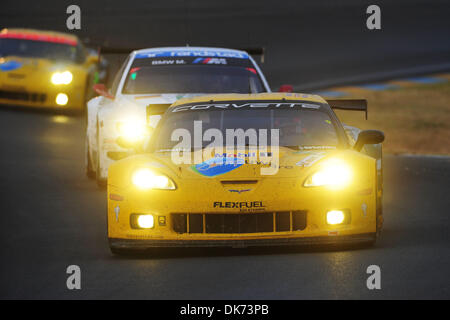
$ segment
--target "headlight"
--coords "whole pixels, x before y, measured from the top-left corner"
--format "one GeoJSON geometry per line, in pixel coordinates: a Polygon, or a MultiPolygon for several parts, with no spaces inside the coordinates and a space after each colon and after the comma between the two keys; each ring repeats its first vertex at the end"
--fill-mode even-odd
{"type": "Polygon", "coordinates": [[[132,177],[132,181],[135,186],[141,189],[147,190],[148,189],[158,189],[173,190],[175,189],[175,185],[171,179],[165,175],[156,173],[149,169],[139,169],[133,173],[132,177]]]}
{"type": "Polygon", "coordinates": [[[347,185],[350,183],[352,176],[352,172],[348,165],[338,160],[329,160],[323,164],[321,169],[312,174],[305,182],[304,185],[306,187],[327,186],[336,187],[342,187],[347,185]]]}
{"type": "Polygon", "coordinates": [[[143,139],[144,136],[146,132],[146,124],[140,120],[136,119],[137,120],[130,120],[123,122],[121,122],[117,123],[117,128],[120,135],[120,136],[129,141],[137,141],[143,139]]]}
{"type": "Polygon", "coordinates": [[[144,229],[153,228],[154,224],[154,220],[153,215],[139,215],[137,219],[137,223],[139,227],[144,229]]]}
{"type": "Polygon", "coordinates": [[[66,94],[62,93],[58,93],[56,97],[55,101],[58,105],[63,106],[67,104],[68,102],[68,96],[66,94]]]}
{"type": "Polygon", "coordinates": [[[154,227],[154,216],[150,214],[131,214],[130,217],[130,224],[133,229],[150,229],[154,227]]]}
{"type": "Polygon", "coordinates": [[[62,72],[56,72],[52,75],[51,80],[51,82],[55,85],[59,85],[63,84],[66,85],[71,83],[73,78],[73,76],[71,72],[69,71],[66,71],[62,72]]]}

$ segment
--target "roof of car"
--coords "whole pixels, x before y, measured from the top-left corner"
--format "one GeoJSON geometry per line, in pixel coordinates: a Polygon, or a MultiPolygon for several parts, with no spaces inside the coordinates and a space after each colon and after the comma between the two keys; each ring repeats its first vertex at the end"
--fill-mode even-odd
{"type": "Polygon", "coordinates": [[[188,98],[183,98],[176,101],[171,107],[189,103],[194,103],[199,102],[204,103],[206,102],[211,103],[211,101],[215,102],[230,101],[259,101],[257,100],[265,101],[269,100],[272,101],[277,100],[281,101],[285,100],[296,101],[300,100],[304,101],[320,103],[326,103],[326,101],[321,97],[317,95],[306,94],[302,93],[257,93],[253,94],[218,94],[197,96],[188,98]]]}
{"type": "Polygon", "coordinates": [[[62,43],[72,45],[77,45],[79,41],[77,36],[71,34],[60,32],[31,29],[7,28],[0,30],[0,38],[4,38],[23,39],[48,42],[62,43]]]}

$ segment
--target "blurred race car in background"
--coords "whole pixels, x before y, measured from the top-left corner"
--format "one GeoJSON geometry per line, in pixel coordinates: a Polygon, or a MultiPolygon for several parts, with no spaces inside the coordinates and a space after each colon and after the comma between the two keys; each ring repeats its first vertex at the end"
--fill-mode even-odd
{"type": "Polygon", "coordinates": [[[0,104],[17,105],[34,107],[57,108],[63,110],[84,110],[87,101],[93,94],[92,86],[95,80],[99,58],[95,52],[89,52],[75,35],[63,33],[28,29],[3,29],[0,33],[0,104]]]}
{"type": "MultiPolygon", "coordinates": [[[[379,181],[375,159],[361,151],[364,146],[383,143],[384,134],[376,130],[361,131],[353,144],[332,109],[367,111],[366,100],[326,100],[316,95],[288,93],[262,93],[258,94],[229,94],[201,96],[177,101],[165,112],[149,142],[140,146],[136,142],[135,149],[140,151],[110,165],[108,177],[108,237],[112,253],[122,253],[128,250],[153,247],[194,246],[229,246],[233,247],[308,244],[336,244],[349,243],[374,244],[381,229],[382,217],[377,207],[381,202],[377,199],[383,195],[377,192],[379,181]],[[196,123],[201,122],[205,133],[209,130],[216,130],[214,145],[207,138],[196,145],[196,123]],[[230,131],[241,130],[241,137],[231,150],[216,141],[228,142],[230,131]],[[251,140],[251,130],[258,131],[265,130],[270,140],[251,140]],[[174,141],[172,135],[177,129],[188,133],[181,147],[179,140],[174,141]],[[274,144],[272,132],[278,130],[279,140],[274,144]],[[184,161],[176,163],[173,159],[181,154],[184,161]],[[199,151],[200,160],[195,156],[199,151]],[[218,139],[217,135],[227,138],[218,139]]],[[[127,143],[119,138],[117,143],[127,143]]]]}
{"type": "Polygon", "coordinates": [[[251,93],[270,92],[269,86],[259,67],[251,56],[246,51],[219,48],[199,47],[164,47],[138,50],[131,52],[117,73],[109,91],[102,83],[95,86],[95,90],[100,96],[94,98],[87,103],[86,154],[86,172],[88,177],[95,178],[100,186],[106,183],[108,166],[115,161],[107,156],[107,151],[127,151],[117,145],[116,140],[119,136],[129,140],[140,139],[145,134],[147,125],[154,127],[161,116],[148,117],[148,112],[153,109],[161,108],[165,111],[169,106],[180,98],[198,95],[216,93],[251,93]]]}

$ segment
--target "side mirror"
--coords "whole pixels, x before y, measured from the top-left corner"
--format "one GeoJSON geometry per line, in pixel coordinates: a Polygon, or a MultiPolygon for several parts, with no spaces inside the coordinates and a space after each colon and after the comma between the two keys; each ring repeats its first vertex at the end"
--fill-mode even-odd
{"type": "Polygon", "coordinates": [[[94,64],[100,63],[99,62],[99,56],[97,55],[93,55],[91,54],[86,57],[85,64],[89,65],[94,64]]]}
{"type": "Polygon", "coordinates": [[[293,86],[291,85],[285,84],[280,86],[279,91],[280,92],[292,93],[293,91],[293,86]]]}
{"type": "Polygon", "coordinates": [[[95,84],[93,87],[94,91],[99,95],[112,100],[114,99],[114,95],[110,94],[108,90],[104,84],[95,84]]]}
{"type": "Polygon", "coordinates": [[[107,154],[108,158],[109,158],[113,160],[120,160],[125,158],[132,154],[129,153],[131,152],[122,152],[112,151],[108,151],[107,154]]]}
{"type": "Polygon", "coordinates": [[[378,130],[364,130],[359,133],[358,138],[353,148],[357,151],[360,151],[364,145],[369,144],[378,144],[383,142],[385,137],[383,132],[378,130]]]}

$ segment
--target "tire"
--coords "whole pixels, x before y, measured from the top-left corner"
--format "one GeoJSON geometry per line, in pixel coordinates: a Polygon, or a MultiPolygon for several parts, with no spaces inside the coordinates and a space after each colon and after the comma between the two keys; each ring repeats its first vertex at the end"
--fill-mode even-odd
{"type": "Polygon", "coordinates": [[[122,256],[135,254],[139,252],[139,251],[135,249],[123,248],[118,248],[114,246],[112,241],[108,237],[109,246],[110,250],[113,255],[118,255],[122,256]]]}
{"type": "Polygon", "coordinates": [[[113,247],[110,246],[110,250],[113,255],[118,255],[122,256],[126,255],[130,255],[132,252],[126,249],[121,248],[117,248],[113,247]]]}
{"type": "Polygon", "coordinates": [[[378,238],[378,233],[374,233],[374,234],[371,239],[363,243],[365,244],[362,244],[366,247],[371,247],[375,246],[376,242],[378,238]]]}

